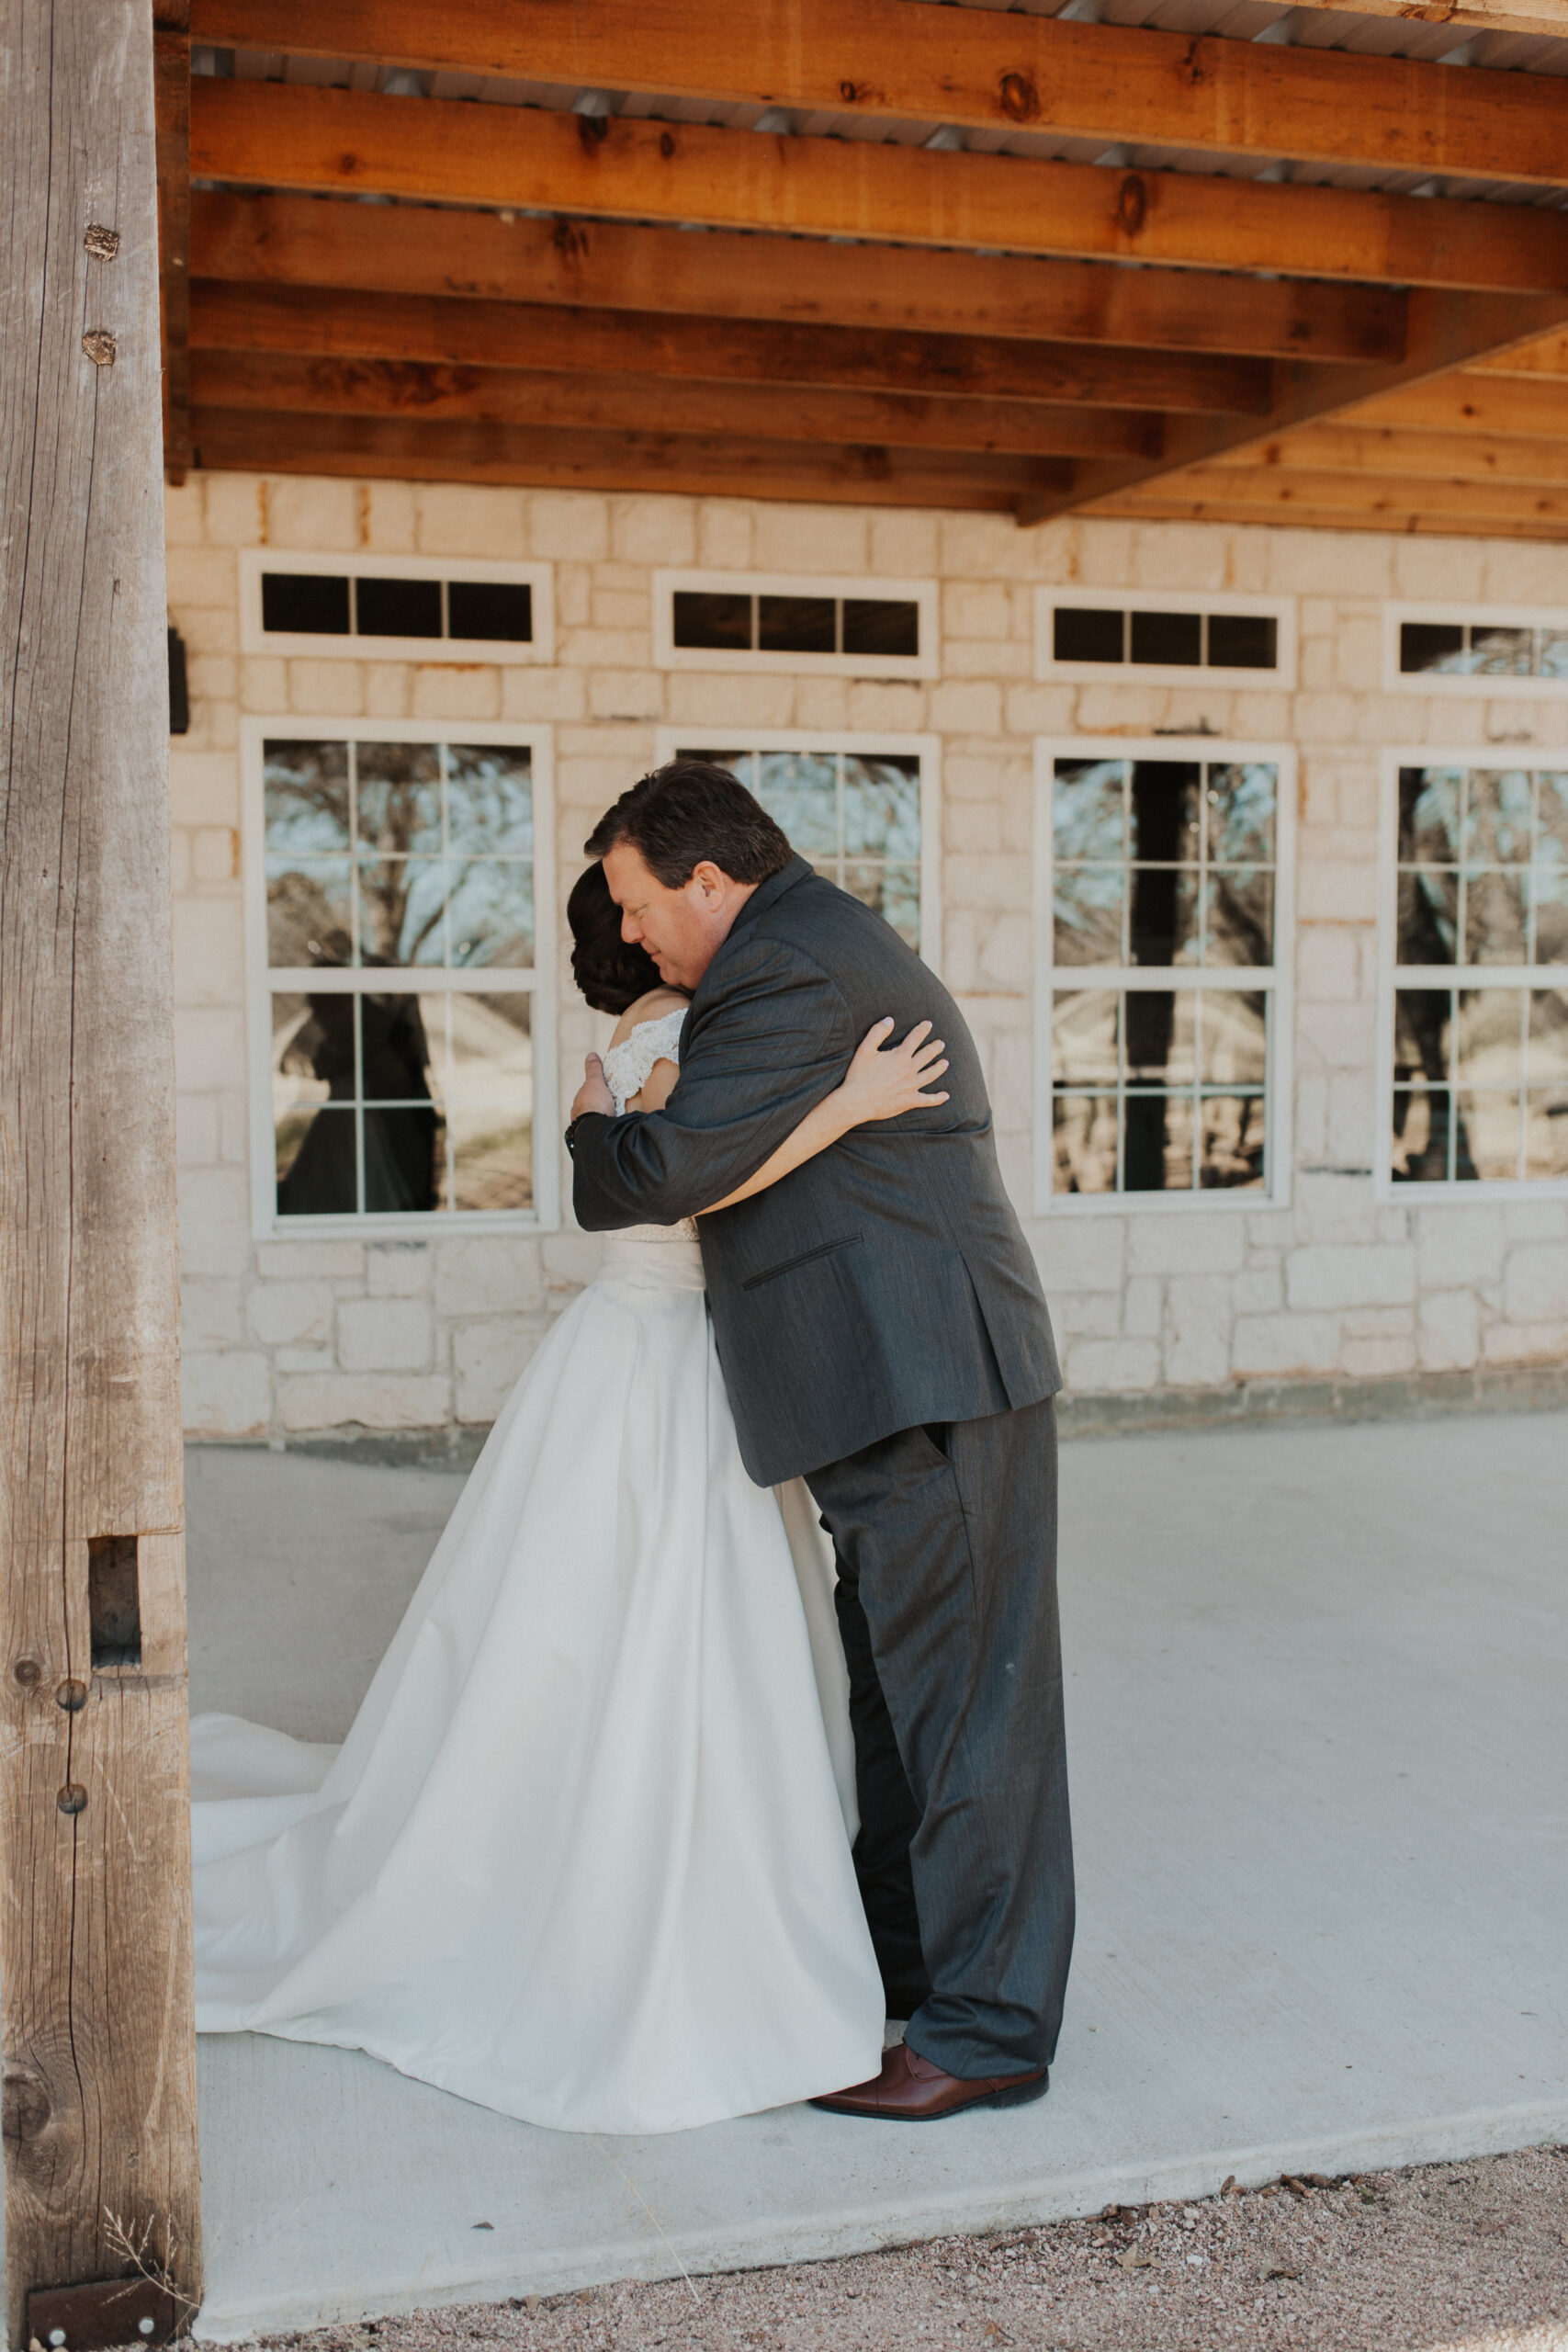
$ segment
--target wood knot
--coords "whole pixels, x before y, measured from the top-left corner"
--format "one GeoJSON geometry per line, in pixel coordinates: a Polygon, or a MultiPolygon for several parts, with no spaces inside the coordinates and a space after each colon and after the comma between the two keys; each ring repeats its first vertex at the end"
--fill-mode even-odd
{"type": "Polygon", "coordinates": [[[864,83],[858,83],[849,78],[840,82],[839,92],[843,103],[853,105],[865,103],[871,94],[871,85],[864,83]]]}
{"type": "Polygon", "coordinates": [[[72,1713],[79,1712],[85,1706],[89,1695],[87,1684],[79,1679],[68,1678],[58,1685],[55,1695],[57,1703],[62,1710],[72,1713]]]}
{"type": "Polygon", "coordinates": [[[1136,173],[1126,175],[1122,183],[1118,195],[1116,211],[1118,224],[1127,237],[1136,237],[1144,227],[1148,211],[1148,191],[1145,180],[1136,173]]]}
{"type": "Polygon", "coordinates": [[[1001,77],[998,92],[1000,109],[1012,121],[1021,123],[1036,119],[1042,110],[1036,85],[1029,75],[1016,72],[1009,72],[1001,77]]]}
{"type": "Polygon", "coordinates": [[[120,243],[119,232],[104,224],[91,223],[86,229],[84,239],[84,249],[95,258],[107,262],[118,257],[120,243]]]}
{"type": "Polygon", "coordinates": [[[6,2142],[13,2144],[38,2138],[48,2125],[51,2104],[44,2086],[33,2075],[7,2071],[0,2093],[0,2124],[6,2142]]]}
{"type": "Polygon", "coordinates": [[[117,356],[117,341],[115,335],[107,330],[96,329],[86,332],[82,338],[81,347],[85,356],[96,366],[101,368],[113,367],[117,356]]]}
{"type": "Polygon", "coordinates": [[[81,1783],[67,1781],[57,1793],[57,1806],[62,1813],[68,1815],[80,1815],[85,1808],[88,1801],[86,1789],[81,1783]]]}
{"type": "Polygon", "coordinates": [[[580,141],[586,153],[592,153],[607,137],[610,126],[609,115],[581,115],[577,118],[580,141]]]}
{"type": "Polygon", "coordinates": [[[26,1690],[35,1688],[41,1679],[42,1669],[36,1660],[27,1657],[16,1661],[12,1668],[14,1680],[26,1690]]]}
{"type": "Polygon", "coordinates": [[[660,156],[666,160],[670,160],[675,155],[677,143],[672,132],[666,130],[660,134],[659,144],[660,156]]]}
{"type": "Polygon", "coordinates": [[[552,243],[556,251],[565,258],[578,258],[588,252],[588,238],[586,229],[569,220],[557,220],[552,234],[552,243]]]}
{"type": "Polygon", "coordinates": [[[1202,61],[1201,39],[1195,38],[1190,41],[1179,70],[1181,78],[1190,86],[1197,86],[1204,83],[1206,76],[1202,61]]]}

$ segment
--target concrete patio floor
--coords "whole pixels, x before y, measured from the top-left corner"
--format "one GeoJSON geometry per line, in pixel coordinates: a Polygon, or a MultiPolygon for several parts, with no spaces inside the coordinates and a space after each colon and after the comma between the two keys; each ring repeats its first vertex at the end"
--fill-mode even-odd
{"type": "MultiPolygon", "coordinates": [[[[1568,2139],[1568,1414],[1082,1440],[1064,1449],[1063,1600],[1081,1908],[1066,2026],[1044,2102],[921,2130],[846,2122],[801,2107],[660,2139],[573,2138],[509,2121],[352,2054],[241,2035],[199,2044],[208,2297],[197,2330],[211,2338],[597,2282],[759,2265],[1212,2190],[1231,2172],[1247,2185],[1290,2171],[1367,2169],[1568,2139]]],[[[461,1483],[458,1475],[236,1448],[193,1448],[188,1464],[193,1706],[233,1710],[318,1739],[342,1735],[461,1483]]]]}

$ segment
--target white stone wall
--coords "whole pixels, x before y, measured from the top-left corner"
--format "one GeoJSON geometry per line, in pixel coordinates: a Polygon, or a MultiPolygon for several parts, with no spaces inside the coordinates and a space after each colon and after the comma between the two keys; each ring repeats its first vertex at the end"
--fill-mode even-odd
{"type": "MultiPolygon", "coordinates": [[[[1023,530],[998,516],[213,474],[169,494],[169,596],[189,650],[192,731],[174,744],[175,917],[187,1423],[197,1432],[234,1435],[488,1422],[543,1331],[592,1269],[596,1245],[578,1233],[402,1241],[253,1239],[248,1199],[237,737],[241,713],[545,721],[554,724],[561,893],[578,870],[577,846],[604,806],[651,763],[659,724],[932,732],[943,739],[943,966],[985,1054],[1006,1173],[1041,1261],[1073,1391],[1220,1390],[1253,1378],[1369,1378],[1568,1361],[1568,1202],[1467,1196],[1434,1208],[1377,1204],[1367,1168],[1385,1115],[1373,1086],[1379,750],[1389,743],[1513,745],[1515,760],[1568,745],[1568,701],[1392,695],[1382,691],[1383,602],[1393,597],[1568,606],[1568,547],[1081,520],[1023,530]],[[1225,735],[1292,741],[1300,749],[1293,1188],[1291,1205],[1031,1216],[1032,740],[1040,734],[1151,732],[1202,721],[1225,735]],[[235,550],[257,547],[545,560],[555,565],[558,662],[552,668],[239,657],[235,550]],[[942,675],[926,684],[660,671],[652,666],[649,574],[654,565],[942,579],[942,675]],[[1034,683],[1032,589],[1069,581],[1102,588],[1247,591],[1299,599],[1297,691],[1034,683]]],[[[576,1006],[562,967],[562,1100],[605,1023],[576,1006]]]]}

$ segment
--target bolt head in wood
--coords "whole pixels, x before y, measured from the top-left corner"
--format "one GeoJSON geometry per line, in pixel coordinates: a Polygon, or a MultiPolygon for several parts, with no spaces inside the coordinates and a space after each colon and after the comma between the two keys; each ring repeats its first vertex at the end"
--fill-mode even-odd
{"type": "Polygon", "coordinates": [[[60,1683],[55,1693],[57,1703],[63,1710],[73,1713],[77,1712],[85,1706],[89,1694],[87,1684],[79,1679],[68,1678],[60,1683]]]}
{"type": "Polygon", "coordinates": [[[87,1803],[87,1792],[81,1783],[68,1782],[62,1787],[57,1795],[57,1806],[66,1815],[76,1815],[85,1810],[87,1803]]]}

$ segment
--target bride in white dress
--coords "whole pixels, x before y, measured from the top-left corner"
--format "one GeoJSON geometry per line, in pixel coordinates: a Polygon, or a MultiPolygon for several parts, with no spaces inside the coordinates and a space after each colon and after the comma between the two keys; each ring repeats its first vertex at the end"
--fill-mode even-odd
{"type": "MultiPolygon", "coordinates": [[[[633,2133],[671,2131],[806,2098],[875,2075],[882,2052],[885,1999],[851,1864],[854,1794],[845,1671],[833,1617],[831,1557],[803,1486],[760,1490],[743,1471],[705,1311],[700,1250],[692,1230],[644,1227],[607,1237],[599,1278],[566,1310],[509,1396],[342,1747],[310,1744],[229,1715],[204,1714],[191,1724],[197,2030],[253,2031],[358,2049],[484,2106],[560,2130],[633,2133]]],[[[908,1109],[942,1068],[922,1032],[882,1053],[883,1023],[858,1051],[847,1078],[744,1190],[760,1190],[855,1125],[908,1109]]],[[[685,999],[657,986],[625,1011],[604,1067],[618,1109],[657,1109],[672,1086],[685,999]]],[[[574,967],[591,1002],[617,1011],[658,975],[614,933],[620,919],[595,865],[573,890],[574,967]]]]}

